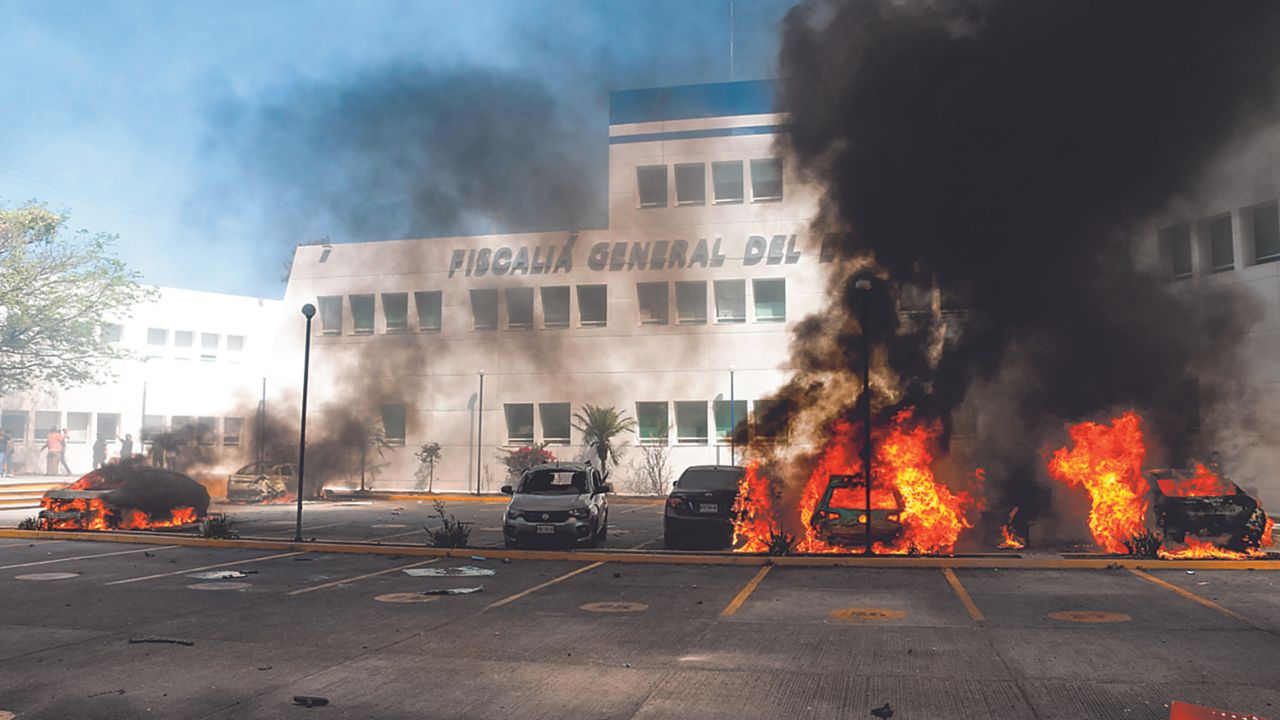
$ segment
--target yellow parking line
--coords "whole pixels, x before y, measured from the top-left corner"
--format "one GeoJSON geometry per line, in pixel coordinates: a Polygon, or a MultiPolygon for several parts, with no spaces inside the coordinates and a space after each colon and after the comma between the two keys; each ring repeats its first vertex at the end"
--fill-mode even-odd
{"type": "Polygon", "coordinates": [[[219,568],[241,565],[304,554],[308,551],[298,551],[229,562],[210,565],[133,578],[129,578],[105,583],[105,585],[119,585],[172,576],[219,568]]]}
{"type": "Polygon", "coordinates": [[[764,565],[756,574],[729,603],[721,613],[721,617],[728,617],[734,615],[756,589],[773,567],[772,565],[764,565]]]}
{"type": "Polygon", "coordinates": [[[401,570],[421,566],[437,562],[442,558],[435,558],[428,560],[402,565],[380,571],[352,577],[323,584],[304,588],[287,593],[290,596],[295,596],[348,583],[396,572],[401,570]]]}
{"type": "Polygon", "coordinates": [[[1206,598],[1200,596],[1190,591],[1168,582],[1136,568],[1127,568],[1130,572],[1141,578],[1175,593],[1185,598],[1240,622],[1265,631],[1267,630],[1253,621],[1206,598]]]}
{"type": "Polygon", "coordinates": [[[961,583],[959,579],[951,568],[943,568],[943,572],[946,579],[958,596],[973,620],[980,623],[984,621],[984,615],[974,602],[971,597],[961,583]]]}
{"type": "Polygon", "coordinates": [[[506,605],[522,598],[532,593],[544,588],[558,583],[606,564],[602,561],[590,564],[554,578],[545,582],[523,591],[497,601],[483,608],[487,610],[506,605]]]}
{"type": "Polygon", "coordinates": [[[0,566],[0,570],[19,568],[64,562],[97,558],[102,557],[114,556],[159,551],[176,548],[176,545],[156,547],[96,554],[53,559],[0,566]]]}

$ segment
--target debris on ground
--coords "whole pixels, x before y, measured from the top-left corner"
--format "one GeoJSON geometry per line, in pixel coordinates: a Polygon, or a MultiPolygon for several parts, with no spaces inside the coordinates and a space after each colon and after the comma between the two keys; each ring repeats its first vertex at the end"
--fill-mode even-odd
{"type": "Polygon", "coordinates": [[[317,707],[329,705],[329,701],[327,698],[316,696],[293,696],[293,703],[306,707],[317,707]]]}
{"type": "Polygon", "coordinates": [[[122,688],[119,689],[102,691],[88,695],[87,697],[91,698],[114,694],[117,695],[122,695],[126,693],[126,690],[122,688]]]}
{"type": "Polygon", "coordinates": [[[1196,571],[1192,570],[1188,570],[1187,569],[1186,574],[1190,575],[1194,575],[1196,571]]]}
{"type": "Polygon", "coordinates": [[[256,670],[263,671],[271,670],[274,667],[271,665],[267,665],[263,666],[260,666],[256,667],[256,670]]]}
{"type": "Polygon", "coordinates": [[[144,557],[155,557],[155,553],[153,552],[148,551],[144,551],[144,557]]]}
{"type": "Polygon", "coordinates": [[[436,589],[422,591],[418,594],[425,595],[443,595],[447,596],[471,594],[479,592],[483,590],[483,585],[475,587],[467,588],[458,588],[436,589]]]}
{"type": "Polygon", "coordinates": [[[485,561],[488,559],[484,556],[478,555],[472,555],[474,556],[470,556],[470,559],[474,561],[485,561]]]}
{"type": "Polygon", "coordinates": [[[619,572],[614,572],[612,577],[615,579],[618,579],[622,577],[621,573],[619,572]]]}
{"type": "Polygon", "coordinates": [[[172,638],[148,636],[147,637],[131,638],[128,641],[129,644],[151,643],[170,644],[176,644],[186,646],[193,646],[195,641],[177,638],[172,638]]]}
{"type": "Polygon", "coordinates": [[[894,712],[889,703],[885,703],[882,707],[873,709],[871,711],[871,715],[886,720],[894,715],[894,712]]]}
{"type": "Polygon", "coordinates": [[[503,564],[511,564],[512,562],[513,561],[509,558],[503,558],[502,561],[503,564]]]}
{"type": "Polygon", "coordinates": [[[257,571],[220,570],[216,571],[210,571],[191,574],[186,576],[190,578],[204,580],[215,580],[239,578],[247,577],[248,575],[257,573],[257,571]]]}
{"type": "Polygon", "coordinates": [[[495,570],[467,565],[458,567],[436,568],[406,568],[401,572],[413,577],[459,577],[492,576],[496,574],[495,570]]]}

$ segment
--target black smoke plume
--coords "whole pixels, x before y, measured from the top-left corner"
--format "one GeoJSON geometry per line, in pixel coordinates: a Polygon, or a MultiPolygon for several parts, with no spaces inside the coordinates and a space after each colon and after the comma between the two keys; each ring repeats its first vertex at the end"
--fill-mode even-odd
{"type": "MultiPolygon", "coordinates": [[[[1280,57],[1280,3],[1261,1],[1214,3],[1197,0],[937,0],[929,2],[807,2],[792,10],[784,22],[782,109],[791,114],[790,155],[824,190],[816,231],[834,235],[840,256],[882,279],[870,294],[875,362],[896,379],[894,392],[873,394],[881,413],[909,404],[948,423],[967,396],[979,410],[978,451],[1004,506],[1036,504],[1042,494],[1031,483],[1047,428],[1124,405],[1142,410],[1154,440],[1175,455],[1194,430],[1195,381],[1229,371],[1249,313],[1232,292],[1169,293],[1169,267],[1150,273],[1133,259],[1143,224],[1176,194],[1192,188],[1205,165],[1237,135],[1275,118],[1280,57]],[[913,286],[937,288],[931,302],[935,322],[915,323],[897,311],[913,286]]],[[[828,372],[861,374],[861,294],[852,288],[856,271],[834,279],[829,312],[803,325],[795,340],[796,377],[781,395],[798,406],[819,401],[830,388],[828,372]]]]}

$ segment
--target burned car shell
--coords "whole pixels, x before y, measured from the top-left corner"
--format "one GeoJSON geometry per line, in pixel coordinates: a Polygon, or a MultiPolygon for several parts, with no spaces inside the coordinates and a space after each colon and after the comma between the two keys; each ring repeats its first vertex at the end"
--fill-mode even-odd
{"type": "Polygon", "coordinates": [[[227,482],[227,501],[248,503],[268,501],[287,497],[296,483],[296,473],[291,463],[274,464],[263,462],[254,462],[243,467],[235,473],[229,475],[227,482]]]}
{"type": "MultiPolygon", "coordinates": [[[[814,510],[810,524],[824,542],[834,545],[851,546],[865,542],[870,525],[870,537],[873,542],[889,542],[898,538],[905,529],[900,521],[902,506],[902,500],[895,489],[890,492],[895,508],[875,508],[871,510],[869,524],[867,511],[860,506],[850,507],[833,506],[833,495],[842,490],[851,491],[855,502],[865,505],[865,485],[858,475],[831,475],[828,484],[814,510]]],[[[875,493],[883,497],[884,490],[875,493]]]]}
{"type": "Polygon", "coordinates": [[[515,487],[503,486],[502,491],[513,496],[505,511],[503,527],[504,542],[507,547],[536,544],[562,544],[594,546],[608,537],[608,506],[606,494],[611,488],[602,478],[598,470],[589,464],[564,462],[539,465],[524,471],[515,487]],[[559,476],[565,482],[549,481],[547,487],[531,492],[533,481],[550,476],[559,476]]]}
{"type": "Polygon", "coordinates": [[[1190,471],[1175,469],[1152,469],[1143,473],[1149,487],[1150,521],[1166,540],[1178,544],[1185,543],[1187,535],[1203,538],[1224,537],[1224,547],[1230,550],[1243,551],[1258,547],[1264,532],[1267,518],[1259,503],[1228,478],[1221,477],[1221,481],[1233,490],[1233,494],[1181,496],[1166,494],[1161,487],[1161,481],[1182,481],[1191,476],[1190,471]]]}

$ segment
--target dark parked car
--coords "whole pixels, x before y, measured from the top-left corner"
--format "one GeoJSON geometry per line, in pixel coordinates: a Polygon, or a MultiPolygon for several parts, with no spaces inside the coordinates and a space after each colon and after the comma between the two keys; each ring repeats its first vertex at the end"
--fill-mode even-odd
{"type": "Polygon", "coordinates": [[[704,465],[690,467],[683,472],[667,498],[664,516],[664,541],[667,547],[675,549],[696,546],[727,548],[733,543],[733,507],[738,495],[740,481],[745,471],[741,466],[704,465]]]}
{"type": "Polygon", "coordinates": [[[1201,467],[1201,472],[1184,469],[1152,469],[1144,473],[1150,488],[1151,519],[1157,531],[1169,542],[1184,544],[1188,535],[1204,540],[1218,538],[1222,547],[1239,552],[1258,548],[1268,520],[1259,503],[1228,478],[1206,473],[1201,467]]]}
{"type": "Polygon", "coordinates": [[[598,470],[589,464],[564,462],[539,465],[524,472],[516,486],[503,486],[501,492],[512,495],[504,519],[504,542],[507,547],[532,544],[564,544],[594,546],[608,537],[608,507],[606,494],[613,488],[604,482],[598,470]]]}
{"type": "Polygon", "coordinates": [[[904,532],[900,520],[902,500],[895,489],[872,487],[872,508],[868,518],[865,483],[859,475],[830,475],[828,484],[815,509],[810,521],[819,538],[831,545],[858,546],[866,542],[868,522],[872,541],[886,543],[896,540],[904,532]]]}

